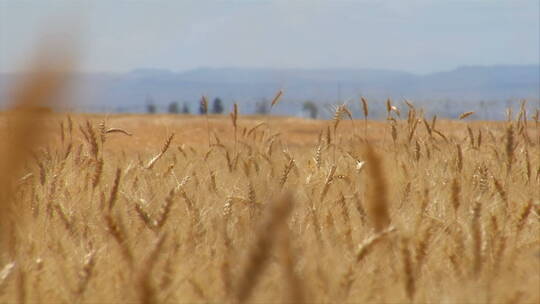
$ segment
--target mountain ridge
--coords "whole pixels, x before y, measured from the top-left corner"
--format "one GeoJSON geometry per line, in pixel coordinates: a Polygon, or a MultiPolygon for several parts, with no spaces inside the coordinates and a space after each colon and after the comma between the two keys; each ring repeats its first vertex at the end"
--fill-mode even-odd
{"type": "MultiPolygon", "coordinates": [[[[77,73],[73,80],[72,98],[75,107],[92,110],[92,108],[113,111],[121,109],[132,111],[144,111],[145,105],[150,102],[163,106],[173,101],[186,102],[194,109],[201,95],[205,94],[212,98],[220,96],[228,107],[234,101],[247,108],[247,112],[253,111],[255,102],[271,98],[280,88],[285,91],[284,98],[289,101],[282,108],[283,114],[294,114],[298,112],[298,104],[308,99],[319,104],[336,103],[361,96],[376,100],[408,98],[429,106],[445,101],[464,106],[474,105],[481,101],[488,101],[499,104],[510,99],[523,99],[540,100],[540,64],[527,65],[493,65],[489,66],[473,65],[459,67],[453,70],[437,72],[422,75],[396,70],[365,68],[282,69],[276,68],[237,68],[233,67],[213,68],[201,68],[177,72],[165,69],[143,68],[124,73],[77,73]]],[[[0,74],[0,105],[7,97],[7,91],[20,75],[8,74],[0,74]]]]}

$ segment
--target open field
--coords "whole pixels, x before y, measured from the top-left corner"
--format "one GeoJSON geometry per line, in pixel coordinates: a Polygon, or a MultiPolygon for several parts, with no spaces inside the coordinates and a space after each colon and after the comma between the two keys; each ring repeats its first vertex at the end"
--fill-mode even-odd
{"type": "Polygon", "coordinates": [[[278,303],[540,303],[540,150],[538,122],[518,115],[508,122],[480,122],[423,120],[420,109],[408,108],[395,121],[381,122],[348,119],[339,112],[334,121],[317,121],[287,118],[208,116],[131,115],[115,116],[55,114],[37,117],[40,136],[32,137],[33,132],[14,133],[11,117],[0,115],[3,150],[18,167],[6,161],[0,176],[4,186],[1,200],[2,246],[0,254],[0,302],[79,303],[278,303]],[[32,154],[23,148],[30,139],[32,154]]]}
{"type": "Polygon", "coordinates": [[[0,304],[166,303],[423,304],[540,304],[540,85],[538,1],[275,1],[24,1],[0,1],[0,304]],[[140,114],[94,114],[143,112],[152,113],[203,113],[199,115],[140,114]],[[303,115],[324,120],[285,117],[280,115],[303,115]]]}

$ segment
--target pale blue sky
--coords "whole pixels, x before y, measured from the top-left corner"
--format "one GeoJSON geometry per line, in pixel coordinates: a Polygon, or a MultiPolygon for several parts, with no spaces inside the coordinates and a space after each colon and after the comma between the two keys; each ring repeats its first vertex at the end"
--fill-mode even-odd
{"type": "Polygon", "coordinates": [[[328,68],[334,67],[395,69],[421,73],[452,69],[462,65],[522,64],[538,64],[540,60],[540,1],[536,0],[410,0],[364,0],[352,1],[328,0],[290,1],[272,0],[179,0],[175,1],[141,0],[0,0],[0,72],[14,71],[24,66],[39,38],[45,35],[60,36],[69,35],[77,37],[81,51],[80,70],[124,72],[137,68],[164,68],[177,71],[200,67],[328,68]]]}

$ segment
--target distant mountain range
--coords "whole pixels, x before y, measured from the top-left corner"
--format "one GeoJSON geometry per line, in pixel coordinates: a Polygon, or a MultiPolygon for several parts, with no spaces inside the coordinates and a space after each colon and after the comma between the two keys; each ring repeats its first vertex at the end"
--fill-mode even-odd
{"type": "MultiPolygon", "coordinates": [[[[139,69],[128,73],[120,74],[109,73],[79,74],[74,77],[73,86],[70,92],[72,106],[81,110],[92,111],[144,111],[147,103],[154,103],[163,109],[171,102],[187,103],[195,111],[200,95],[204,94],[212,98],[219,96],[228,108],[233,102],[238,102],[245,113],[252,112],[255,108],[255,102],[272,98],[279,89],[284,89],[283,102],[276,109],[276,113],[298,115],[303,101],[310,100],[318,104],[334,104],[351,99],[356,104],[359,96],[365,96],[370,100],[382,102],[389,97],[398,101],[406,98],[431,110],[450,114],[464,109],[479,108],[480,100],[494,108],[507,106],[509,100],[528,99],[535,107],[540,99],[540,65],[499,65],[497,66],[473,66],[461,67],[451,71],[420,75],[399,71],[371,69],[273,69],[251,68],[203,68],[181,72],[175,72],[158,69],[139,69]]],[[[19,75],[7,74],[0,74],[0,104],[5,104],[8,94],[8,89],[16,80],[19,75]]],[[[381,110],[382,106],[374,110],[381,110]]]]}

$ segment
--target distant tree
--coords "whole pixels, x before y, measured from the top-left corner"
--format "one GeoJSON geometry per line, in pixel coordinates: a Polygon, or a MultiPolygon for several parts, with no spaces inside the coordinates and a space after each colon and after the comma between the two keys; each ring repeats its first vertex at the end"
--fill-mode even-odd
{"type": "Polygon", "coordinates": [[[199,106],[199,114],[202,115],[206,114],[208,109],[208,105],[204,103],[206,102],[206,100],[204,96],[200,101],[199,106]]]}
{"type": "Polygon", "coordinates": [[[155,104],[151,103],[147,103],[146,108],[146,110],[148,114],[152,114],[156,113],[157,110],[155,104]]]}
{"type": "Polygon", "coordinates": [[[179,111],[178,103],[173,101],[173,102],[170,103],[168,107],[168,112],[172,114],[176,114],[180,112],[179,111]]]}
{"type": "Polygon", "coordinates": [[[152,114],[156,113],[156,107],[153,98],[150,96],[146,96],[145,102],[146,106],[146,112],[150,114],[152,114]]]}
{"type": "Polygon", "coordinates": [[[482,116],[481,118],[485,120],[486,119],[488,119],[487,114],[487,109],[486,104],[484,100],[481,100],[480,103],[480,107],[482,112],[482,116]]]}
{"type": "Polygon", "coordinates": [[[318,114],[318,108],[316,104],[314,102],[310,101],[305,101],[302,107],[303,111],[307,112],[310,118],[315,119],[317,118],[318,114]]]}
{"type": "Polygon", "coordinates": [[[269,104],[268,100],[264,99],[262,99],[262,100],[256,103],[255,106],[255,113],[261,115],[265,115],[269,113],[269,104]]]}
{"type": "Polygon", "coordinates": [[[215,114],[221,114],[223,111],[223,105],[222,100],[218,97],[216,97],[213,102],[212,111],[215,114]]]}
{"type": "Polygon", "coordinates": [[[182,113],[185,114],[190,114],[190,110],[188,105],[184,102],[182,108],[182,113]]]}

